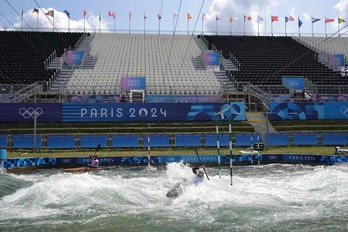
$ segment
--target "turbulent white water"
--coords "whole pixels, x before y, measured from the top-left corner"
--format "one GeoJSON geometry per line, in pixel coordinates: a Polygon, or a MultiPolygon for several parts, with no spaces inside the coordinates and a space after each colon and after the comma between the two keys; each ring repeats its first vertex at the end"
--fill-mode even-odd
{"type": "Polygon", "coordinates": [[[348,165],[324,166],[278,165],[235,167],[233,171],[233,186],[230,185],[229,169],[222,169],[222,178],[219,178],[217,168],[206,168],[210,178],[200,185],[187,185],[182,195],[175,199],[166,198],[166,194],[174,184],[191,178],[192,172],[188,166],[172,162],[168,167],[149,170],[142,168],[118,168],[92,173],[75,174],[63,173],[58,170],[46,170],[24,175],[4,174],[0,175],[0,231],[199,231],[321,231],[346,231],[348,227],[348,165]]]}

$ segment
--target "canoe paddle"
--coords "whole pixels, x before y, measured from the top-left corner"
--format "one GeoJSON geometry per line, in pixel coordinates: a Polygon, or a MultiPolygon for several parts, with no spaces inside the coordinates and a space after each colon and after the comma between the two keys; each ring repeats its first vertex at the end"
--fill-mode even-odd
{"type": "MultiPolygon", "coordinates": [[[[200,163],[202,163],[201,159],[200,158],[199,154],[196,148],[194,148],[196,154],[200,163]]],[[[209,181],[210,181],[210,180],[203,164],[202,167],[206,176],[209,181]]]]}

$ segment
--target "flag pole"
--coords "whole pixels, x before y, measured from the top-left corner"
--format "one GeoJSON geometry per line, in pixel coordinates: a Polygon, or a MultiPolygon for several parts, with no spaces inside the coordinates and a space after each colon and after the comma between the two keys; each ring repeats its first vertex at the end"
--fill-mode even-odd
{"type": "Polygon", "coordinates": [[[246,35],[245,26],[246,19],[246,15],[244,15],[244,35],[246,35]]]}
{"type": "MultiPolygon", "coordinates": [[[[271,36],[273,36],[273,22],[271,18],[271,36]]],[[[271,15],[271,17],[272,17],[272,16],[271,15]]]]}
{"type": "Polygon", "coordinates": [[[260,35],[259,32],[259,26],[260,18],[258,14],[258,37],[260,35]]]}
{"type": "Polygon", "coordinates": [[[338,20],[338,37],[340,37],[340,28],[339,25],[340,24],[339,20],[340,22],[339,18],[339,16],[337,22],[338,20]]]}
{"type": "Polygon", "coordinates": [[[85,12],[84,14],[84,33],[85,31],[85,12]]]}
{"type": "Polygon", "coordinates": [[[187,20],[187,33],[189,36],[189,17],[187,20]]]}
{"type": "Polygon", "coordinates": [[[314,37],[313,26],[313,19],[312,21],[312,26],[311,24],[312,32],[312,37],[314,37]]]}
{"type": "Polygon", "coordinates": [[[99,10],[99,34],[101,31],[101,14],[99,10]]]}
{"type": "Polygon", "coordinates": [[[327,31],[326,20],[326,16],[325,18],[325,22],[324,20],[325,28],[325,37],[327,37],[327,31]]]}
{"type": "Polygon", "coordinates": [[[39,11],[37,14],[37,30],[38,32],[39,19],[39,11]]]}
{"type": "Polygon", "coordinates": [[[299,36],[301,36],[300,31],[300,20],[298,16],[298,28],[299,36]]]}
{"type": "Polygon", "coordinates": [[[144,11],[144,33],[145,35],[146,25],[146,13],[144,11]]]}
{"type": "Polygon", "coordinates": [[[158,20],[158,34],[160,34],[160,18],[161,16],[159,12],[157,16],[158,20]]]}
{"type": "Polygon", "coordinates": [[[267,26],[267,15],[265,10],[265,17],[264,15],[265,21],[264,20],[265,32],[265,37],[267,34],[267,28],[266,30],[267,26]]]}
{"type": "Polygon", "coordinates": [[[285,17],[285,24],[284,22],[285,28],[285,36],[287,36],[287,30],[286,23],[287,25],[286,15],[285,17]]]}
{"type": "Polygon", "coordinates": [[[232,27],[231,14],[230,17],[230,35],[232,35],[232,27]]]}
{"type": "Polygon", "coordinates": [[[203,30],[204,20],[203,13],[202,15],[202,36],[203,34],[203,30]]]}
{"type": "Polygon", "coordinates": [[[217,29],[217,20],[218,22],[217,18],[217,14],[216,16],[216,36],[218,34],[217,29]]]}
{"type": "Polygon", "coordinates": [[[23,10],[22,8],[21,21],[21,32],[23,29],[23,10]]]}
{"type": "Polygon", "coordinates": [[[70,17],[68,17],[68,32],[70,32],[70,17]]]}
{"type": "MultiPolygon", "coordinates": [[[[54,13],[53,14],[52,17],[53,17],[53,32],[54,32],[54,28],[55,28],[54,23],[55,21],[54,13]]],[[[54,11],[53,11],[54,12],[54,11]]]]}

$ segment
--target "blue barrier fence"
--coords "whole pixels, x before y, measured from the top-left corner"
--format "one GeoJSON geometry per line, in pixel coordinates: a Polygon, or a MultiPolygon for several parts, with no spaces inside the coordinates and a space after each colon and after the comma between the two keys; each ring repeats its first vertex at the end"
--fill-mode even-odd
{"type": "MultiPolygon", "coordinates": [[[[152,134],[148,135],[128,134],[74,135],[37,135],[36,140],[36,148],[59,149],[73,149],[80,148],[84,149],[95,148],[100,144],[102,148],[146,148],[148,145],[148,136],[150,136],[150,147],[160,147],[164,148],[175,147],[217,147],[217,135],[214,133],[208,133],[206,134],[152,134]]],[[[327,146],[347,146],[348,133],[298,133],[266,133],[263,140],[259,134],[232,134],[232,144],[236,147],[251,147],[258,143],[262,143],[266,146],[316,146],[320,145],[327,146]]],[[[5,135],[0,135],[0,148],[29,149],[33,148],[34,140],[33,135],[15,135],[11,136],[5,135]]],[[[228,147],[230,140],[230,134],[223,133],[218,136],[220,147],[228,147]]]]}
{"type": "MultiPolygon", "coordinates": [[[[242,155],[232,155],[233,163],[237,165],[251,165],[275,163],[308,164],[333,165],[339,163],[348,163],[348,156],[338,156],[334,155],[330,156],[314,155],[283,154],[271,154],[267,155],[257,154],[246,154],[242,155]]],[[[44,166],[53,168],[57,167],[72,166],[86,166],[91,160],[87,157],[69,157],[67,158],[31,158],[9,159],[4,159],[0,164],[5,168],[15,168],[39,166],[44,166]]],[[[137,156],[135,157],[99,157],[100,165],[105,166],[121,165],[146,166],[148,161],[148,158],[144,156],[137,156]]],[[[195,163],[200,162],[196,156],[182,155],[176,156],[150,156],[150,163],[154,165],[163,165],[172,162],[176,162],[195,163]]],[[[200,157],[201,161],[210,165],[216,165],[218,161],[217,155],[202,155],[200,157]]],[[[230,156],[226,155],[221,155],[221,163],[229,164],[230,156]]]]}

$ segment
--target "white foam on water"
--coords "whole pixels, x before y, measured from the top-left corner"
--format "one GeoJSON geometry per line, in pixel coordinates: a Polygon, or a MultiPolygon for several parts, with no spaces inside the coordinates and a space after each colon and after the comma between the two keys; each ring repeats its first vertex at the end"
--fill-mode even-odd
{"type": "MultiPolygon", "coordinates": [[[[319,166],[315,167],[307,166],[271,165],[243,168],[238,168],[233,177],[233,183],[231,187],[227,169],[222,171],[223,175],[220,179],[215,168],[206,168],[210,178],[199,185],[186,185],[183,194],[175,199],[169,199],[165,195],[175,184],[191,178],[193,174],[191,168],[181,163],[169,163],[165,170],[140,170],[116,169],[94,173],[73,174],[67,173],[17,175],[16,178],[34,182],[30,187],[25,187],[0,199],[0,221],[34,218],[42,218],[54,215],[74,217],[84,212],[94,218],[106,218],[112,215],[136,215],[157,218],[170,218],[174,220],[186,219],[215,225],[220,223],[224,227],[226,222],[239,220],[253,223],[251,227],[266,220],[276,222],[287,220],[318,219],[328,217],[348,217],[348,165],[326,166],[319,166]]],[[[74,219],[67,223],[73,223],[79,219],[74,219]]],[[[49,223],[61,223],[57,220],[49,223]]],[[[222,228],[231,229],[227,226],[222,228]]]]}

